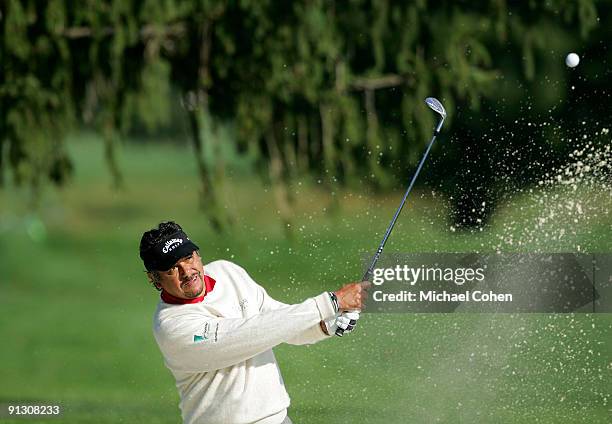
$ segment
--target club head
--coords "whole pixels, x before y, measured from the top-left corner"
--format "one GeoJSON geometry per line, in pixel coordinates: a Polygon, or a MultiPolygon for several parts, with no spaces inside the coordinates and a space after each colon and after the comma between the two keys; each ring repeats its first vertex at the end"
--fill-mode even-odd
{"type": "Polygon", "coordinates": [[[439,100],[433,97],[429,97],[425,99],[426,104],[433,110],[437,113],[441,115],[443,119],[446,118],[446,113],[445,109],[439,100]]]}

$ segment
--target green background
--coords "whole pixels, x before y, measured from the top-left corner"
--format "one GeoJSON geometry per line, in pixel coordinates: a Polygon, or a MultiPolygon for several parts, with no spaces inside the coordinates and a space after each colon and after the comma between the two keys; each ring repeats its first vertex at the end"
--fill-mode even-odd
{"type": "MultiPolygon", "coordinates": [[[[129,184],[123,191],[112,190],[101,156],[102,140],[92,134],[76,134],[67,143],[77,165],[75,182],[61,190],[46,190],[39,215],[28,212],[24,192],[11,189],[1,191],[0,272],[0,403],[62,404],[64,411],[56,423],[181,422],[176,388],[152,336],[151,319],[159,294],[148,286],[137,252],[141,233],[165,219],[177,220],[199,244],[205,261],[225,258],[240,264],[279,301],[295,302],[361,277],[361,255],[374,251],[402,193],[376,194],[367,189],[340,192],[340,210],[329,214],[330,194],[317,184],[302,181],[295,185],[297,238],[287,242],[277,218],[271,192],[255,179],[233,172],[222,194],[234,220],[231,236],[213,233],[197,208],[197,193],[193,188],[196,171],[187,146],[125,143],[119,158],[129,184]]],[[[363,422],[372,423],[500,422],[505,423],[608,423],[611,417],[612,321],[611,314],[396,314],[392,315],[364,314],[356,333],[310,346],[279,346],[275,350],[292,402],[289,412],[295,423],[363,422]]],[[[556,188],[520,196],[500,207],[483,231],[455,232],[447,221],[447,203],[432,191],[414,191],[386,249],[397,252],[492,251],[497,247],[513,250],[521,239],[525,251],[551,250],[609,252],[612,245],[609,191],[582,189],[572,193],[556,188]],[[538,218],[553,210],[559,213],[539,232],[529,232],[538,218]],[[567,199],[582,203],[584,215],[564,211],[567,199]],[[568,236],[555,240],[554,228],[568,228],[568,236]]]]}
{"type": "MultiPolygon", "coordinates": [[[[422,103],[426,96],[437,96],[450,112],[385,252],[612,252],[612,190],[610,56],[612,9],[606,0],[488,1],[481,2],[353,0],[349,1],[181,0],[1,0],[0,5],[0,404],[0,422],[24,422],[1,415],[8,404],[62,404],[64,413],[55,423],[179,423],[178,393],[152,336],[152,317],[159,295],[148,285],[137,253],[141,233],[170,218],[179,222],[198,243],[205,261],[229,259],[244,267],[275,299],[292,304],[362,277],[362,257],[375,250],[430,137],[436,116],[422,103]],[[563,59],[572,50],[581,56],[580,66],[569,69],[563,59]]],[[[312,346],[279,346],[275,350],[292,402],[290,414],[295,423],[612,423],[612,314],[364,314],[355,333],[312,346]]]]}

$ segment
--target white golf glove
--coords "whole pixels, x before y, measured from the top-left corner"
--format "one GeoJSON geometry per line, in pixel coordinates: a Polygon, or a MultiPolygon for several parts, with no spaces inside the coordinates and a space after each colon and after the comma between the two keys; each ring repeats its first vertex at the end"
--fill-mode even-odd
{"type": "Polygon", "coordinates": [[[339,328],[343,330],[345,334],[349,333],[353,331],[356,325],[359,318],[359,312],[355,311],[350,312],[344,312],[337,315],[329,320],[325,321],[326,326],[330,335],[335,334],[337,329],[339,328]]]}

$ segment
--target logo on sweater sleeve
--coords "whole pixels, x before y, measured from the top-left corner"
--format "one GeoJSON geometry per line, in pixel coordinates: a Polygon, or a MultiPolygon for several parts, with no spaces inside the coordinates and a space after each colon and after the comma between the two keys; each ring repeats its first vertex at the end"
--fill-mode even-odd
{"type": "Polygon", "coordinates": [[[205,341],[207,338],[203,335],[194,335],[193,338],[193,342],[195,343],[199,343],[205,341]]]}
{"type": "Polygon", "coordinates": [[[193,343],[201,343],[208,340],[212,340],[213,342],[217,342],[219,323],[214,324],[214,331],[211,327],[210,323],[206,322],[203,329],[199,334],[193,334],[193,343]]]}

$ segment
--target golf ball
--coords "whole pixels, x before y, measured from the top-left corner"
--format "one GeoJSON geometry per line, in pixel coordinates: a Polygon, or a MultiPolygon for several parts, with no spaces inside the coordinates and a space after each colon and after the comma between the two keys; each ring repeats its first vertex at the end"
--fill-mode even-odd
{"type": "Polygon", "coordinates": [[[575,53],[569,53],[566,57],[565,62],[568,67],[572,68],[576,67],[579,63],[580,59],[578,55],[575,53]]]}

